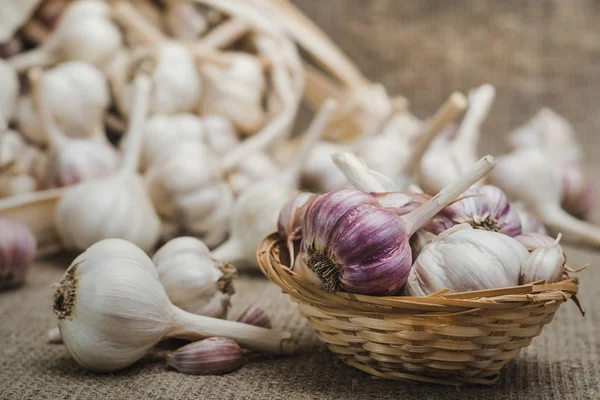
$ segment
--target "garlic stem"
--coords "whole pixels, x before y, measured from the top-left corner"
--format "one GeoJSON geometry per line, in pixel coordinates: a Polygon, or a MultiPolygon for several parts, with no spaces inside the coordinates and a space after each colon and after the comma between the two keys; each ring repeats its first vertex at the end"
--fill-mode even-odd
{"type": "Polygon", "coordinates": [[[480,159],[480,160],[454,183],[443,188],[439,193],[434,196],[426,203],[410,213],[401,217],[405,221],[407,232],[407,236],[410,236],[424,225],[430,219],[438,213],[449,204],[458,198],[461,194],[491,171],[495,167],[496,163],[492,156],[488,155],[480,159]]]}
{"type": "Polygon", "coordinates": [[[561,233],[569,240],[583,243],[594,246],[600,246],[600,227],[596,226],[592,224],[578,219],[569,214],[557,205],[544,204],[543,208],[539,206],[538,210],[544,222],[552,231],[561,233]]]}
{"type": "Polygon", "coordinates": [[[303,136],[300,148],[291,167],[287,172],[287,181],[290,185],[297,186],[303,168],[314,146],[322,135],[329,121],[337,109],[338,102],[332,99],[328,99],[322,105],[303,136]]]}
{"type": "Polygon", "coordinates": [[[57,61],[56,57],[48,51],[46,47],[42,45],[40,47],[15,55],[8,60],[12,67],[19,73],[26,71],[35,66],[43,67],[55,64],[57,61]]]}
{"type": "Polygon", "coordinates": [[[165,36],[153,25],[148,21],[127,1],[117,1],[112,8],[112,18],[127,29],[134,31],[137,36],[143,41],[149,44],[157,45],[167,40],[165,36]]]}
{"type": "Polygon", "coordinates": [[[149,109],[151,88],[152,83],[149,77],[144,74],[140,74],[135,78],[133,91],[132,110],[130,116],[128,130],[126,134],[127,141],[124,153],[123,163],[121,169],[121,174],[136,173],[139,165],[141,154],[142,136],[143,136],[145,124],[149,109]]]}
{"type": "Polygon", "coordinates": [[[454,92],[442,106],[438,110],[434,115],[427,127],[427,131],[416,144],[411,154],[404,167],[403,173],[407,176],[411,177],[415,175],[419,168],[423,156],[433,139],[467,107],[467,100],[463,94],[459,92],[454,92]]]}
{"type": "Polygon", "coordinates": [[[495,97],[495,87],[489,84],[485,84],[469,92],[469,105],[462,122],[457,132],[452,145],[455,147],[461,148],[471,154],[476,154],[481,132],[481,126],[488,114],[495,97]]]}
{"type": "Polygon", "coordinates": [[[231,45],[250,30],[250,25],[242,19],[238,17],[233,17],[229,20],[220,24],[199,40],[193,47],[194,49],[200,47],[200,51],[207,48],[221,49],[231,45]]]}
{"type": "Polygon", "coordinates": [[[339,153],[332,156],[333,161],[336,165],[344,174],[353,186],[358,189],[368,193],[373,192],[380,193],[385,192],[385,188],[370,172],[367,166],[362,162],[354,154],[347,152],[339,153]]]}
{"type": "Polygon", "coordinates": [[[36,67],[28,72],[29,79],[32,86],[33,103],[40,117],[42,128],[49,141],[51,147],[58,151],[65,143],[67,139],[56,123],[49,106],[48,98],[44,92],[43,81],[44,74],[41,69],[36,67]]]}
{"type": "Polygon", "coordinates": [[[171,330],[167,332],[167,336],[194,340],[209,337],[226,337],[235,341],[243,347],[249,348],[261,351],[265,351],[276,354],[290,354],[294,349],[294,344],[290,333],[258,327],[234,321],[224,320],[192,314],[173,306],[174,312],[171,330]]]}

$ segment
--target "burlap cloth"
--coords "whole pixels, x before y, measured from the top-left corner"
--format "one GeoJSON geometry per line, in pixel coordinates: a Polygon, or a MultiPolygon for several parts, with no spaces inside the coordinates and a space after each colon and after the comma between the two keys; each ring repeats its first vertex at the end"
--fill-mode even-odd
{"type": "MultiPolygon", "coordinates": [[[[0,399],[262,399],[451,399],[600,399],[600,252],[566,246],[569,262],[574,267],[591,264],[582,275],[580,298],[588,312],[583,319],[572,303],[565,304],[539,338],[514,361],[507,365],[497,386],[452,388],[410,383],[376,380],[343,364],[321,347],[292,302],[273,285],[258,275],[240,279],[232,315],[236,315],[245,304],[258,303],[266,309],[277,327],[288,329],[301,340],[301,354],[292,357],[254,362],[229,375],[201,377],[184,375],[166,369],[161,349],[123,372],[105,375],[85,373],[70,358],[65,346],[46,344],[46,331],[56,323],[50,305],[50,284],[59,280],[68,258],[37,263],[26,286],[0,295],[0,399]]],[[[600,183],[598,175],[600,140],[596,134],[600,126],[600,91],[598,23],[600,7],[592,1],[494,1],[302,0],[299,6],[332,36],[373,80],[382,81],[392,93],[402,93],[411,100],[418,115],[424,116],[431,112],[455,89],[466,90],[487,81],[497,86],[497,100],[486,126],[483,151],[497,153],[506,150],[501,137],[511,127],[523,122],[543,105],[548,105],[572,120],[585,146],[588,172],[600,183]]],[[[600,222],[600,206],[591,217],[600,222]]]]}

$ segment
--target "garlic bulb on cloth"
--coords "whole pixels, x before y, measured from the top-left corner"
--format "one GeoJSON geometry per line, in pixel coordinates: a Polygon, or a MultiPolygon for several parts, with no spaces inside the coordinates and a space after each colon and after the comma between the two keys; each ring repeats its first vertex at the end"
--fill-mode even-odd
{"type": "Polygon", "coordinates": [[[434,240],[423,247],[413,265],[404,288],[405,295],[414,296],[426,296],[440,290],[447,289],[457,292],[480,290],[514,286],[518,285],[521,271],[527,262],[528,252],[518,241],[506,235],[495,232],[475,229],[466,224],[452,228],[440,234],[434,240]]]}
{"type": "Polygon", "coordinates": [[[47,88],[42,84],[45,77],[41,70],[34,69],[30,70],[30,78],[32,82],[34,101],[39,113],[43,129],[50,142],[50,156],[42,186],[46,188],[71,185],[84,181],[108,175],[116,171],[119,163],[119,158],[114,148],[107,141],[70,138],[64,135],[56,124],[51,114],[47,88]]]}
{"type": "Polygon", "coordinates": [[[142,179],[137,173],[140,155],[144,123],[146,119],[151,83],[147,76],[141,75],[135,79],[135,92],[132,113],[129,123],[124,159],[119,171],[110,176],[88,181],[68,189],[58,203],[55,220],[58,233],[65,247],[71,249],[83,249],[104,238],[121,238],[131,241],[146,251],[150,251],[158,240],[160,220],[148,196],[142,179]]]}
{"type": "Polygon", "coordinates": [[[156,266],[159,278],[170,301],[175,305],[186,311],[196,314],[218,318],[225,318],[230,304],[229,297],[234,293],[233,280],[237,274],[234,266],[218,261],[212,258],[210,251],[202,241],[191,237],[179,237],[168,242],[155,253],[152,260],[156,266]]]}
{"type": "MultiPolygon", "coordinates": [[[[311,202],[305,214],[302,229],[303,237],[300,254],[307,266],[319,276],[325,290],[334,292],[341,289],[362,294],[382,295],[396,293],[405,283],[412,265],[412,256],[409,241],[410,237],[442,209],[457,198],[461,193],[488,173],[495,165],[493,158],[488,156],[482,159],[466,174],[417,209],[402,216],[396,215],[392,210],[382,207],[375,197],[363,192],[351,189],[347,189],[322,195],[311,202]]],[[[352,164],[342,164],[341,168],[351,168],[352,164]]],[[[352,174],[346,170],[346,175],[352,174]]]]}
{"type": "Polygon", "coordinates": [[[20,284],[25,278],[36,253],[37,247],[36,238],[30,230],[24,223],[4,215],[0,215],[0,290],[16,286],[20,284]]]}
{"type": "Polygon", "coordinates": [[[13,67],[4,60],[0,59],[0,129],[4,125],[8,125],[8,122],[11,120],[14,113],[18,95],[19,93],[19,82],[18,77],[13,67]]]}
{"type": "MultiPolygon", "coordinates": [[[[110,95],[107,81],[102,72],[91,64],[81,61],[69,61],[61,64],[45,72],[43,79],[40,84],[45,92],[52,93],[53,101],[48,103],[50,112],[61,132],[70,137],[95,139],[99,141],[105,141],[104,122],[104,117],[110,102],[110,95]]],[[[33,96],[25,96],[20,99],[17,106],[17,115],[20,131],[30,140],[40,145],[46,145],[48,138],[45,132],[39,113],[34,106],[33,96]]]]}
{"type": "Polygon", "coordinates": [[[562,233],[566,239],[573,240],[595,246],[600,246],[600,228],[592,224],[580,220],[572,216],[560,207],[561,197],[561,180],[555,169],[551,168],[552,162],[550,156],[538,149],[519,149],[498,159],[498,166],[489,176],[490,182],[500,188],[512,199],[521,201],[545,223],[551,230],[562,233]]]}
{"type": "Polygon", "coordinates": [[[156,268],[146,254],[135,245],[120,239],[107,239],[96,243],[76,258],[65,273],[61,282],[54,290],[54,311],[58,318],[58,325],[65,345],[76,362],[86,369],[99,372],[111,372],[126,368],[140,359],[163,338],[172,337],[199,339],[212,336],[221,336],[232,339],[247,348],[276,353],[291,352],[290,334],[230,321],[191,314],[171,304],[159,280],[156,268]]]}
{"type": "Polygon", "coordinates": [[[57,27],[52,36],[43,44],[39,47],[12,57],[9,61],[19,73],[35,66],[44,66],[71,60],[79,60],[88,62],[103,70],[111,62],[121,46],[121,35],[118,29],[112,22],[110,18],[110,7],[106,2],[99,0],[82,0],[71,3],[62,15],[57,27]]]}

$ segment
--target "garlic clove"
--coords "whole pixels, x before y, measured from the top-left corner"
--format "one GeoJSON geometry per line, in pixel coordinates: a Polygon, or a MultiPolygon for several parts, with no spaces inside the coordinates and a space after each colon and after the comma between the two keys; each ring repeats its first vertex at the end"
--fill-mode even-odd
{"type": "Polygon", "coordinates": [[[29,228],[23,223],[17,220],[0,214],[0,290],[11,288],[17,286],[23,282],[29,270],[31,264],[36,254],[37,247],[36,238],[29,228]]]}
{"type": "Polygon", "coordinates": [[[247,324],[267,328],[272,328],[271,322],[268,316],[264,310],[258,306],[252,305],[247,308],[240,314],[236,320],[243,323],[247,324]]]}
{"type": "Polygon", "coordinates": [[[544,280],[548,283],[552,283],[560,281],[564,273],[566,258],[563,250],[559,243],[561,235],[549,245],[541,246],[536,248],[530,253],[526,263],[523,267],[520,278],[520,284],[526,284],[540,280],[544,280]]]}
{"type": "Polygon", "coordinates": [[[211,374],[221,374],[226,373],[238,368],[244,363],[243,350],[232,340],[220,337],[212,337],[200,341],[189,344],[168,355],[167,360],[167,364],[182,373],[194,375],[211,374]]]}

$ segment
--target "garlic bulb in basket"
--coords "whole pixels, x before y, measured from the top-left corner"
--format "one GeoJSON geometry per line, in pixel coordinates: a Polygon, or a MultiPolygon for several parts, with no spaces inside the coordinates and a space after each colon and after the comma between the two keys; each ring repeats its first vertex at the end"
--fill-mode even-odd
{"type": "Polygon", "coordinates": [[[460,225],[440,234],[437,238],[423,247],[413,265],[404,288],[405,294],[412,296],[426,296],[440,290],[447,289],[457,292],[480,290],[515,286],[519,284],[519,277],[522,269],[527,263],[528,252],[518,241],[504,234],[471,228],[468,224],[460,225]]]}
{"type": "Polygon", "coordinates": [[[296,157],[288,167],[279,177],[257,183],[242,193],[236,202],[231,215],[230,230],[230,238],[212,252],[217,259],[231,261],[236,267],[247,266],[257,266],[256,251],[259,243],[264,237],[277,230],[277,224],[279,213],[282,207],[290,198],[296,194],[300,172],[312,148],[321,135],[329,119],[332,115],[337,105],[334,100],[325,102],[304,134],[303,145],[296,157]]]}
{"type": "Polygon", "coordinates": [[[11,120],[14,113],[19,91],[19,84],[18,77],[13,67],[4,60],[0,59],[0,119],[4,121],[2,124],[7,124],[11,120]]]}
{"type": "Polygon", "coordinates": [[[151,89],[151,84],[148,76],[140,75],[135,79],[135,93],[132,112],[129,123],[124,159],[119,171],[110,176],[88,181],[68,189],[58,203],[55,220],[58,233],[65,247],[73,249],[83,249],[104,238],[122,238],[130,241],[147,251],[151,250],[158,239],[160,222],[149,198],[141,178],[137,173],[144,125],[148,109],[149,94],[151,89]]]}
{"type": "Polygon", "coordinates": [[[163,338],[172,337],[199,339],[212,336],[223,336],[234,340],[243,346],[255,350],[281,353],[290,352],[290,334],[240,323],[192,314],[182,310],[171,303],[160,283],[156,268],[148,256],[138,247],[126,241],[118,239],[105,239],[96,243],[76,258],[65,273],[61,282],[54,290],[54,311],[58,318],[58,325],[65,345],[76,362],[86,369],[101,372],[110,372],[125,368],[140,359],[163,338]]]}
{"type": "MultiPolygon", "coordinates": [[[[494,160],[490,155],[482,159],[466,174],[417,209],[403,216],[396,215],[392,210],[382,207],[374,197],[366,193],[351,189],[347,189],[322,195],[311,202],[305,214],[302,229],[303,235],[301,254],[307,266],[319,276],[325,290],[336,291],[340,289],[363,294],[392,294],[398,291],[406,282],[412,263],[411,249],[408,243],[410,237],[443,208],[456,199],[459,195],[484,176],[494,167],[494,160]]],[[[351,168],[352,164],[344,164],[340,168],[351,168]]],[[[345,170],[346,176],[351,174],[345,170]]]]}
{"type": "Polygon", "coordinates": [[[48,137],[50,144],[50,156],[42,186],[46,188],[73,185],[80,182],[108,175],[116,171],[119,163],[119,158],[114,148],[106,141],[84,139],[69,138],[64,135],[56,124],[51,114],[47,88],[43,86],[44,74],[39,70],[33,69],[30,74],[33,87],[34,102],[39,113],[44,132],[48,137]]]}
{"type": "Polygon", "coordinates": [[[28,227],[24,223],[6,216],[0,215],[0,290],[16,286],[20,284],[25,278],[36,253],[37,246],[35,237],[28,227]]]}
{"type": "Polygon", "coordinates": [[[71,4],[64,12],[55,31],[49,40],[39,47],[12,57],[9,61],[17,71],[24,71],[35,66],[43,66],[71,60],[79,60],[88,62],[103,70],[111,62],[121,46],[121,35],[118,29],[110,20],[111,8],[106,2],[99,0],[80,0],[71,4]]]}
{"type": "Polygon", "coordinates": [[[589,223],[576,219],[561,208],[561,184],[560,177],[552,167],[552,161],[551,157],[538,149],[519,149],[498,159],[498,167],[489,176],[490,182],[499,187],[511,198],[521,201],[531,210],[552,230],[563,233],[565,238],[578,241],[600,247],[600,228],[589,223]]]}
{"type": "Polygon", "coordinates": [[[540,280],[544,280],[548,283],[553,283],[561,280],[565,269],[566,258],[562,248],[559,244],[561,237],[560,233],[554,242],[549,245],[538,247],[529,254],[527,261],[522,270],[520,280],[520,284],[526,284],[540,280]]]}
{"type": "MultiPolygon", "coordinates": [[[[53,101],[48,103],[49,110],[60,130],[69,137],[90,138],[105,142],[104,121],[104,116],[109,105],[110,99],[108,84],[102,72],[92,65],[81,61],[71,61],[59,65],[45,72],[43,79],[40,83],[44,91],[53,95],[53,101]]],[[[38,144],[43,145],[47,143],[47,137],[39,113],[34,106],[33,96],[26,96],[19,100],[17,111],[19,126],[23,134],[29,139],[38,144]]]]}
{"type": "Polygon", "coordinates": [[[234,293],[233,280],[237,274],[234,266],[213,259],[207,246],[200,240],[190,237],[179,237],[168,242],[157,251],[152,259],[157,269],[159,278],[170,301],[175,305],[186,311],[201,315],[218,318],[225,318],[230,304],[229,297],[234,293]]]}
{"type": "Polygon", "coordinates": [[[266,81],[261,63],[253,56],[242,53],[230,53],[228,57],[228,65],[224,67],[219,65],[209,64],[200,65],[200,72],[206,80],[206,86],[201,105],[200,112],[204,114],[211,114],[222,115],[228,118],[242,134],[252,134],[258,131],[266,121],[266,114],[262,104],[264,94],[266,87],[266,81]]]}
{"type": "Polygon", "coordinates": [[[425,192],[433,195],[475,163],[477,159],[477,148],[481,131],[481,125],[488,113],[495,96],[495,88],[487,83],[469,92],[469,107],[455,136],[450,143],[442,140],[432,144],[422,158],[418,183],[425,192]]]}

